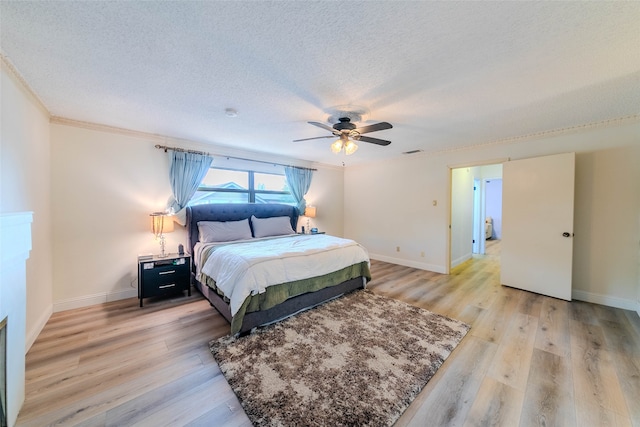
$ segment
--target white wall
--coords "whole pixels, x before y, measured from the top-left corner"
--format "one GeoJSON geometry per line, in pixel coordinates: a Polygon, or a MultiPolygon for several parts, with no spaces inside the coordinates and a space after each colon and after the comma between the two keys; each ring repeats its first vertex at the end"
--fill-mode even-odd
{"type": "MultiPolygon", "coordinates": [[[[53,229],[53,289],[54,311],[78,307],[137,295],[137,269],[136,258],[139,253],[158,252],[158,245],[149,231],[149,213],[163,209],[171,192],[168,177],[168,157],[163,151],[154,148],[155,141],[127,135],[111,133],[56,124],[51,124],[52,163],[53,229]]],[[[167,248],[174,252],[178,242],[182,241],[183,234],[178,231],[167,235],[167,248]]]]}
{"type": "MultiPolygon", "coordinates": [[[[335,236],[343,236],[344,232],[343,224],[344,202],[343,168],[337,167],[314,165],[318,170],[314,172],[311,186],[305,198],[308,205],[316,207],[316,217],[310,220],[310,226],[335,236]]],[[[306,224],[306,218],[302,218],[299,222],[299,227],[306,224]]]]}
{"type": "Polygon", "coordinates": [[[581,132],[560,134],[516,143],[494,144],[467,150],[407,156],[384,162],[348,167],[345,172],[345,234],[366,246],[373,258],[440,272],[445,271],[448,249],[447,245],[449,193],[448,166],[485,162],[506,158],[518,159],[572,151],[576,152],[576,177],[574,275],[574,297],[636,310],[638,290],[638,243],[640,239],[638,216],[640,212],[640,123],[612,127],[587,129],[581,132]],[[396,245],[404,249],[400,253],[395,252],[396,245]],[[423,249],[426,255],[423,259],[418,256],[423,249]],[[437,206],[432,206],[431,200],[438,200],[437,206]],[[373,197],[369,191],[376,188],[373,197]]]}
{"type": "Polygon", "coordinates": [[[0,154],[0,213],[27,211],[33,211],[33,222],[31,227],[32,247],[30,257],[27,261],[26,330],[26,347],[29,348],[52,313],[52,258],[50,175],[49,114],[36,98],[21,82],[4,60],[0,60],[1,115],[0,154]]]}
{"type": "Polygon", "coordinates": [[[372,258],[434,271],[444,272],[448,239],[447,228],[449,221],[449,170],[445,163],[425,162],[425,157],[413,155],[394,161],[383,162],[362,166],[346,167],[344,179],[344,191],[345,201],[344,224],[345,236],[354,239],[367,248],[372,258]],[[432,166],[436,170],[429,170],[432,166]],[[423,251],[425,256],[420,256],[423,251]]]}
{"type": "Polygon", "coordinates": [[[640,232],[637,219],[640,212],[640,132],[634,146],[608,148],[601,150],[578,153],[576,157],[576,205],[574,217],[574,274],[573,285],[579,292],[576,298],[596,301],[607,305],[624,306],[627,300],[635,300],[637,293],[630,284],[637,283],[638,276],[637,261],[637,248],[640,242],[640,232]]]}
{"type": "MultiPolygon", "coordinates": [[[[53,242],[53,290],[54,312],[137,295],[137,255],[146,252],[159,253],[159,246],[149,229],[149,213],[163,209],[171,192],[168,175],[169,155],[153,146],[159,144],[199,149],[231,155],[236,153],[224,153],[220,147],[205,147],[180,141],[160,140],[150,135],[117,131],[98,127],[86,128],[54,122],[51,126],[53,219],[54,231],[53,242]]],[[[317,218],[312,220],[319,229],[338,235],[342,235],[343,189],[343,169],[306,164],[297,161],[296,165],[317,167],[307,199],[310,204],[317,206],[317,218]]],[[[175,253],[179,242],[187,246],[185,229],[176,224],[175,231],[166,235],[167,250],[175,253]]],[[[253,159],[265,158],[253,152],[253,159]]],[[[242,153],[242,157],[248,158],[249,153],[242,153]]]]}

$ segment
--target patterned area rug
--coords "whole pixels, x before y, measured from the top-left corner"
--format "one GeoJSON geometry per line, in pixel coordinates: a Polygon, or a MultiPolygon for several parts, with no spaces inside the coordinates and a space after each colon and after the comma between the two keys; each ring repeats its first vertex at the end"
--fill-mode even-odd
{"type": "Polygon", "coordinates": [[[469,325],[363,290],[354,292],[283,321],[258,330],[248,336],[238,338],[224,337],[210,343],[212,353],[251,421],[258,426],[390,426],[397,420],[469,330],[469,325]]]}

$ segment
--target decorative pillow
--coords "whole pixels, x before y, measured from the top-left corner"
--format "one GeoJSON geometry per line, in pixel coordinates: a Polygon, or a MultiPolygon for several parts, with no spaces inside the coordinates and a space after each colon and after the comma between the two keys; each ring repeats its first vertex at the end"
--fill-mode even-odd
{"type": "Polygon", "coordinates": [[[258,218],[252,215],[251,220],[253,228],[253,233],[255,238],[263,237],[295,234],[295,232],[291,226],[291,219],[287,216],[264,218],[258,218]]]}
{"type": "Polygon", "coordinates": [[[199,239],[202,243],[225,242],[238,240],[251,239],[252,237],[251,231],[248,219],[237,221],[218,222],[212,221],[198,221],[199,239]]]}

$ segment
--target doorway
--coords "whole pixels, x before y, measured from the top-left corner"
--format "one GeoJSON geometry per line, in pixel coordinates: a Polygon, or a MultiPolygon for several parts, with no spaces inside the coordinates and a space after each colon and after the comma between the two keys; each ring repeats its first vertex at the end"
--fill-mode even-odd
{"type": "Polygon", "coordinates": [[[473,259],[474,256],[481,256],[487,254],[487,242],[489,249],[490,255],[499,255],[499,251],[502,228],[502,162],[480,165],[456,167],[450,167],[451,177],[451,205],[449,259],[449,269],[473,259]]]}
{"type": "Polygon", "coordinates": [[[502,178],[496,179],[486,179],[484,188],[485,212],[485,222],[487,225],[486,235],[485,236],[486,240],[501,240],[502,236],[502,178]]]}

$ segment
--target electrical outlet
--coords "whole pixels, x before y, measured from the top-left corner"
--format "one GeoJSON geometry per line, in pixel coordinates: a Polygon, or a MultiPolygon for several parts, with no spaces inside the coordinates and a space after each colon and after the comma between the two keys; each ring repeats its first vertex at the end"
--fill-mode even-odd
{"type": "Polygon", "coordinates": [[[420,254],[421,257],[425,257],[425,253],[423,250],[420,254]]]}
{"type": "Polygon", "coordinates": [[[400,252],[400,248],[398,245],[396,248],[396,252],[400,252]]]}

